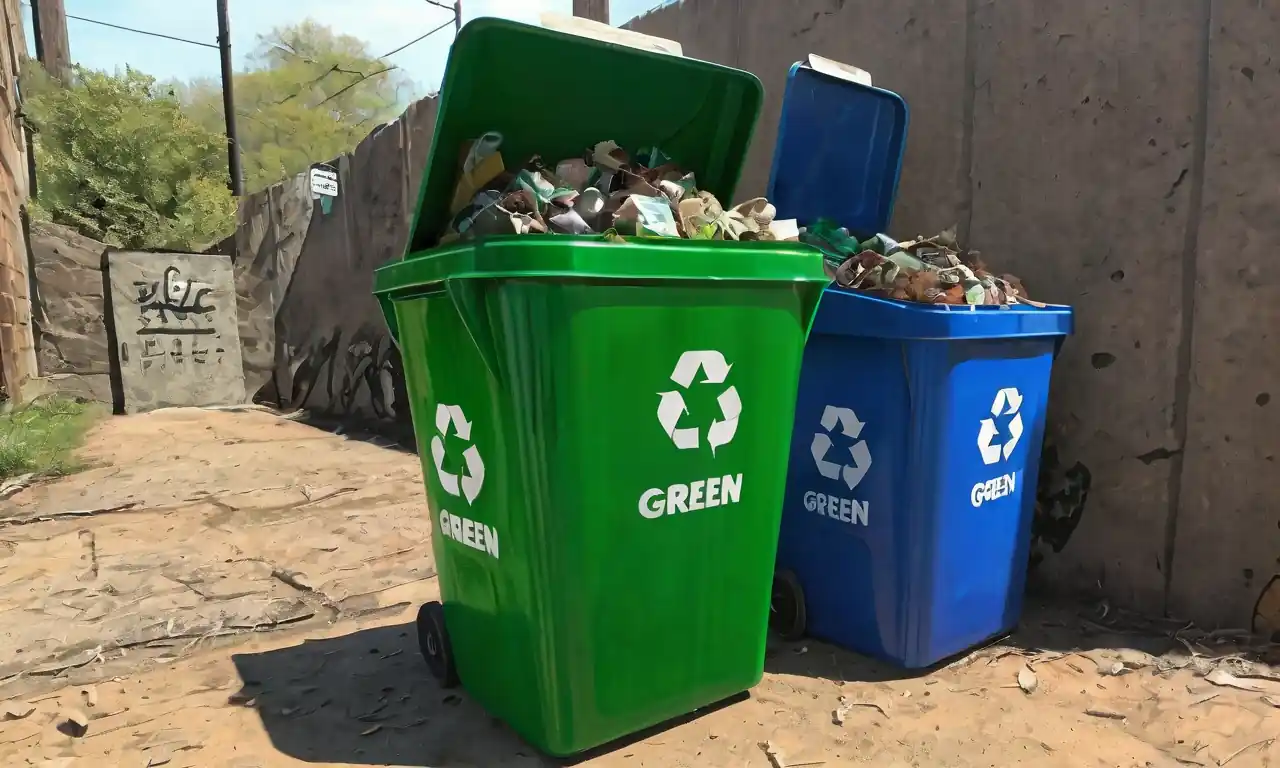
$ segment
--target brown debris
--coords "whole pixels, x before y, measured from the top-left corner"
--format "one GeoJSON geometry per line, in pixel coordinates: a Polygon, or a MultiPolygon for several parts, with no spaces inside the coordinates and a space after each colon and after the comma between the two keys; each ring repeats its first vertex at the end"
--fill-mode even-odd
{"type": "Polygon", "coordinates": [[[602,141],[578,157],[560,160],[552,170],[536,155],[512,172],[501,156],[503,135],[491,132],[469,144],[460,157],[459,180],[454,197],[453,218],[439,241],[444,244],[487,235],[553,233],[579,235],[601,234],[614,243],[624,236],[684,238],[698,240],[799,240],[799,228],[794,220],[778,221],[776,209],[763,198],[755,198],[728,210],[709,192],[696,190],[695,178],[655,147],[632,154],[612,141],[602,141]]]}
{"type": "Polygon", "coordinates": [[[831,277],[842,287],[874,294],[898,300],[937,305],[978,306],[1044,305],[1031,301],[1022,282],[1013,275],[995,275],[988,270],[976,251],[963,251],[957,244],[954,231],[948,230],[930,238],[919,238],[899,243],[882,234],[860,242],[847,231],[826,220],[819,220],[801,231],[801,240],[823,250],[831,277]]]}

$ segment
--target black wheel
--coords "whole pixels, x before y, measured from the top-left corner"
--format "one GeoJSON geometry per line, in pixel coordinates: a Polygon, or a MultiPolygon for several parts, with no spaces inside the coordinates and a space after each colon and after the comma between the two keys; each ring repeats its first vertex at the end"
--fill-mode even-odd
{"type": "Polygon", "coordinates": [[[794,573],[788,570],[776,571],[772,588],[770,610],[770,625],[781,638],[788,641],[798,640],[804,636],[807,622],[807,617],[803,590],[798,579],[794,573]]]}
{"type": "Polygon", "coordinates": [[[429,602],[420,607],[416,622],[420,651],[432,674],[444,689],[457,687],[460,682],[444,620],[443,607],[439,602],[429,602]]]}

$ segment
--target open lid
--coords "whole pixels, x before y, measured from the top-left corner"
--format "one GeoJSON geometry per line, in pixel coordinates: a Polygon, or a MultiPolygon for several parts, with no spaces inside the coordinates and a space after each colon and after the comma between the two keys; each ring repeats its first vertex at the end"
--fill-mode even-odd
{"type": "Polygon", "coordinates": [[[793,64],[786,85],[767,198],[776,206],[780,218],[795,218],[804,227],[819,218],[828,218],[863,238],[882,232],[889,227],[900,176],[908,124],[908,110],[905,101],[896,93],[871,86],[868,77],[859,77],[853,68],[813,56],[808,63],[793,64]]]}
{"type": "Polygon", "coordinates": [[[464,25],[452,46],[442,86],[433,143],[421,185],[406,256],[433,247],[448,221],[462,154],[472,141],[493,130],[503,135],[502,156],[508,164],[523,163],[537,153],[552,166],[562,159],[581,156],[600,141],[612,140],[631,152],[655,145],[696,177],[699,189],[710,191],[724,202],[733,199],[761,105],[763,89],[755,75],[719,65],[486,16],[464,25]]]}

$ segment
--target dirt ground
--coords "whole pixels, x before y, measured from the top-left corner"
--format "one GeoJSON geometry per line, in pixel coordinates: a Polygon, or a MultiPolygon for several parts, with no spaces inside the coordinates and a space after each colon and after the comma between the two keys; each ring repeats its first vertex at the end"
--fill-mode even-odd
{"type": "MultiPolygon", "coordinates": [[[[0,765],[244,768],[303,765],[552,766],[464,694],[439,690],[417,654],[413,611],[437,595],[418,460],[409,452],[325,432],[261,410],[236,411],[171,410],[111,420],[95,430],[82,454],[92,468],[66,479],[1,492],[0,561],[0,765]]],[[[580,762],[592,766],[1013,766],[1260,766],[1280,764],[1280,686],[1267,666],[1247,659],[1236,632],[1203,633],[1168,622],[1117,621],[1117,612],[1036,606],[1017,635],[924,675],[909,675],[816,642],[779,644],[770,652],[765,679],[749,697],[608,747],[580,762]]]]}

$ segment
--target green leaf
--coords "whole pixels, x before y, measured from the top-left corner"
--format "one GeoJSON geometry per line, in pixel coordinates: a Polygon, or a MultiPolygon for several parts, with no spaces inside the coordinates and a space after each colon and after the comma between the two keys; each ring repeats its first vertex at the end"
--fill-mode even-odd
{"type": "MultiPolygon", "coordinates": [[[[70,85],[63,87],[34,64],[21,68],[25,112],[36,129],[37,191],[32,213],[116,246],[195,249],[220,240],[234,230],[235,202],[227,189],[227,150],[220,84],[214,79],[163,82],[130,67],[112,74],[76,66],[70,85]]],[[[363,41],[308,20],[260,35],[245,70],[235,75],[236,111],[247,192],[253,192],[353,150],[376,126],[394,119],[405,106],[400,96],[411,84],[401,71],[372,53],[363,41]]]]}

